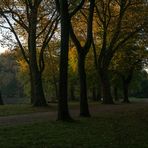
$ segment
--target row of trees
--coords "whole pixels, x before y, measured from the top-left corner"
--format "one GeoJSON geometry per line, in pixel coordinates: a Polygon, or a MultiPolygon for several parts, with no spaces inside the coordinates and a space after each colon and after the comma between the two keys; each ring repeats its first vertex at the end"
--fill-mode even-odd
{"type": "MultiPolygon", "coordinates": [[[[14,51],[7,51],[0,55],[0,89],[2,93],[3,100],[7,103],[8,98],[11,98],[11,102],[17,103],[17,99],[20,102],[29,102],[28,98],[30,97],[30,89],[29,74],[29,70],[27,64],[24,59],[20,56],[18,51],[12,50],[14,51]]],[[[142,54],[142,50],[133,48],[134,52],[130,50],[119,51],[114,57],[110,66],[110,75],[112,95],[113,95],[115,100],[118,100],[118,98],[122,98],[122,84],[124,84],[120,75],[127,76],[128,73],[130,73],[130,66],[135,67],[134,70],[133,76],[130,87],[130,96],[148,97],[146,89],[147,83],[147,73],[141,70],[142,66],[137,60],[143,57],[137,58],[142,54]],[[132,54],[129,53],[132,52],[132,54]],[[133,66],[132,63],[130,63],[133,62],[133,66]]],[[[45,69],[43,73],[43,86],[46,99],[50,102],[57,101],[58,97],[58,78],[59,72],[58,68],[59,58],[59,54],[55,52],[58,45],[56,44],[52,44],[52,54],[46,54],[45,61],[45,69]]],[[[68,91],[68,99],[73,100],[79,100],[79,83],[78,85],[79,80],[77,74],[77,54],[75,48],[71,48],[69,52],[69,65],[68,72],[69,70],[68,91]]],[[[100,97],[98,95],[98,90],[96,80],[97,80],[96,73],[93,60],[93,52],[90,50],[88,57],[86,59],[86,67],[85,65],[87,75],[88,93],[88,99],[98,101],[100,97]]]]}
{"type": "MultiPolygon", "coordinates": [[[[61,32],[60,41],[60,48],[56,48],[55,51],[60,57],[59,74],[58,105],[58,120],[67,120],[71,119],[68,108],[68,96],[67,92],[68,88],[68,57],[69,49],[75,48],[77,52],[77,59],[80,88],[80,116],[86,117],[90,116],[88,105],[86,69],[86,59],[94,60],[94,75],[96,76],[95,81],[96,85],[94,85],[97,89],[99,99],[103,98],[103,103],[108,104],[114,103],[111,91],[111,82],[110,75],[114,75],[114,80],[112,80],[115,89],[119,85],[113,82],[116,81],[117,75],[122,78],[125,86],[124,89],[125,92],[124,101],[128,102],[128,87],[132,78],[134,71],[142,69],[146,62],[147,54],[146,49],[147,23],[147,1],[143,0],[78,0],[74,1],[60,0],[38,0],[34,1],[30,0],[20,1],[12,0],[6,1],[2,0],[0,5],[1,27],[8,30],[13,33],[16,40],[15,48],[20,49],[23,57],[28,65],[30,78],[31,98],[31,103],[35,106],[45,106],[47,105],[42,84],[42,77],[45,67],[49,67],[45,63],[46,56],[50,55],[50,63],[53,56],[51,46],[54,42],[58,44],[59,40],[59,31],[61,32]],[[90,57],[90,52],[92,53],[91,58],[90,57]],[[59,20],[61,25],[59,27],[59,20]]],[[[4,31],[2,29],[3,36],[10,40],[4,31]]]]}

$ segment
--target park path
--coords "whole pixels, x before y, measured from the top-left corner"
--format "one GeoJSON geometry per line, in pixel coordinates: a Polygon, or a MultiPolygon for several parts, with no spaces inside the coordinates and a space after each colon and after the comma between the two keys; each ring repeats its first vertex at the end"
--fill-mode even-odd
{"type": "Polygon", "coordinates": [[[51,120],[55,120],[56,118],[55,119],[56,115],[56,112],[41,112],[37,113],[33,113],[20,115],[15,115],[0,117],[0,125],[14,125],[23,124],[35,122],[42,121],[51,120]]]}
{"type": "MultiPolygon", "coordinates": [[[[15,125],[24,124],[40,122],[45,121],[55,121],[57,117],[57,112],[55,111],[52,111],[48,112],[42,112],[34,113],[19,115],[14,115],[2,117],[0,117],[0,125],[8,126],[9,125],[15,125]]],[[[138,103],[125,104],[109,105],[101,105],[95,106],[91,105],[90,107],[90,111],[92,116],[100,115],[101,117],[101,113],[106,113],[117,112],[132,111],[139,109],[148,108],[148,102],[142,102],[138,103]]],[[[79,110],[77,109],[73,109],[69,111],[73,118],[78,118],[79,112],[79,110]]]]}

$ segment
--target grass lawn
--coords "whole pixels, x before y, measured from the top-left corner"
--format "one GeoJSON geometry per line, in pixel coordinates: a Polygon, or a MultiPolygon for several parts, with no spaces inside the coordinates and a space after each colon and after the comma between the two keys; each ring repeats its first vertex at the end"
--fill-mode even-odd
{"type": "Polygon", "coordinates": [[[58,121],[46,122],[40,122],[36,123],[19,125],[15,126],[0,126],[0,148],[148,148],[148,105],[144,107],[132,110],[113,112],[98,112],[95,117],[89,118],[77,118],[76,122],[69,123],[65,122],[63,123],[58,121]]]}
{"type": "MultiPolygon", "coordinates": [[[[0,116],[18,115],[22,114],[26,114],[40,112],[46,112],[53,111],[57,110],[57,103],[50,103],[49,106],[45,107],[33,107],[32,105],[26,104],[17,104],[13,105],[15,104],[11,105],[0,105],[0,116]]],[[[69,105],[71,109],[75,109],[79,108],[79,102],[70,102],[69,105]]],[[[90,103],[90,105],[92,105],[96,106],[96,102],[95,104],[94,102],[90,103]]],[[[97,104],[101,104],[99,103],[97,103],[97,104]]]]}
{"type": "Polygon", "coordinates": [[[56,108],[55,104],[53,104],[47,107],[33,107],[30,105],[19,104],[15,105],[1,105],[0,108],[0,116],[6,116],[13,115],[26,114],[38,112],[41,112],[54,111],[56,108]]]}

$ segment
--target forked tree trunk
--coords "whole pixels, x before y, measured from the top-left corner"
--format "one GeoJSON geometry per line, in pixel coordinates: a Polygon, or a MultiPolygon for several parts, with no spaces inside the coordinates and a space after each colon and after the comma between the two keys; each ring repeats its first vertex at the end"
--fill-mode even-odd
{"type": "Polygon", "coordinates": [[[111,93],[111,89],[109,80],[108,75],[108,71],[107,70],[102,68],[103,69],[99,69],[99,71],[101,82],[102,91],[103,103],[106,104],[114,104],[113,99],[111,93]]]}
{"type": "MultiPolygon", "coordinates": [[[[90,115],[88,107],[87,94],[87,86],[86,81],[85,64],[85,58],[88,52],[92,42],[92,31],[93,17],[95,4],[95,0],[91,0],[90,2],[89,13],[87,21],[87,35],[85,44],[82,47],[81,44],[74,32],[72,25],[70,27],[70,34],[73,41],[77,49],[78,53],[78,68],[80,83],[80,116],[85,117],[89,117],[90,115]]],[[[81,6],[77,8],[79,8],[83,5],[85,1],[81,1],[83,2],[82,5],[79,5],[81,6]]]]}
{"type": "Polygon", "coordinates": [[[88,107],[87,92],[87,86],[86,79],[85,64],[85,55],[80,53],[79,52],[78,59],[78,68],[80,83],[80,116],[85,117],[90,117],[89,109],[88,107]]]}

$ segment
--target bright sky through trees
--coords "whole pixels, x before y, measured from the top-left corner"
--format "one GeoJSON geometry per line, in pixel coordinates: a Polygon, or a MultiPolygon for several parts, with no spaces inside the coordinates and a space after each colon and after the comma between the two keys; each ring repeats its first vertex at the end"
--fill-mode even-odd
{"type": "MultiPolygon", "coordinates": [[[[3,47],[2,46],[0,42],[0,54],[4,52],[5,52],[6,48],[5,46],[5,48],[3,47]]],[[[0,40],[2,40],[1,34],[0,36],[0,40]]]]}
{"type": "Polygon", "coordinates": [[[0,53],[1,53],[5,52],[6,48],[1,47],[1,44],[0,47],[0,53]]]}

